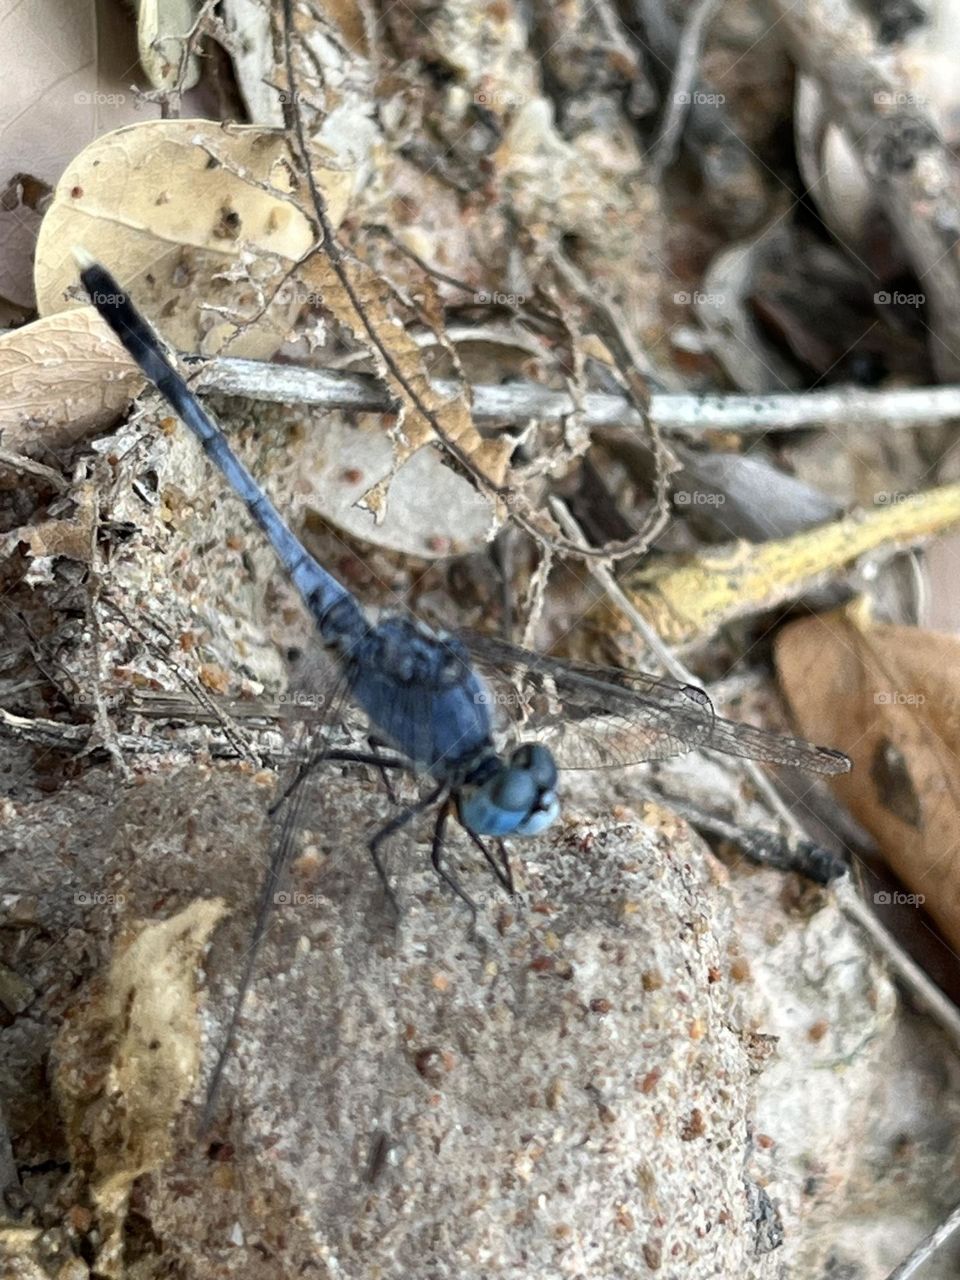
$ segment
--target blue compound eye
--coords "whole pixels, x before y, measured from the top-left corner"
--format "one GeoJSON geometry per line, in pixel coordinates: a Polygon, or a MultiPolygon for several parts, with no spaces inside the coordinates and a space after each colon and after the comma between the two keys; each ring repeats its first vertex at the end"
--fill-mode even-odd
{"type": "Polygon", "coordinates": [[[522,744],[512,755],[510,762],[512,767],[524,770],[533,781],[537,788],[543,790],[553,790],[557,783],[558,773],[551,752],[545,747],[536,743],[522,744]]]}
{"type": "Polygon", "coordinates": [[[539,789],[534,778],[526,768],[518,767],[512,759],[510,765],[504,768],[491,792],[491,800],[500,807],[512,813],[525,813],[531,809],[536,802],[539,789]]]}

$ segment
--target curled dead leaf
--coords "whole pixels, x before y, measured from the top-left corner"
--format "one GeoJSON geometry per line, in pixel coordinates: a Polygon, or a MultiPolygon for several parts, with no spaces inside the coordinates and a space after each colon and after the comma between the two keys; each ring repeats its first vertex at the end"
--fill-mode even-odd
{"type": "Polygon", "coordinates": [[[843,801],[876,839],[888,864],[922,902],[956,948],[960,943],[960,638],[911,627],[871,623],[862,610],[850,608],[790,624],[778,634],[775,652],[780,677],[800,729],[847,752],[854,759],[854,771],[831,781],[843,801]]]}

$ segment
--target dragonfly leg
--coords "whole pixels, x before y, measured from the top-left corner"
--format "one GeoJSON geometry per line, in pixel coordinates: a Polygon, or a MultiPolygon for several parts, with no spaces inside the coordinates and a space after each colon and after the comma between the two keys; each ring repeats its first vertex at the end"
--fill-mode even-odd
{"type": "Polygon", "coordinates": [[[498,838],[497,843],[501,858],[499,864],[487,846],[474,832],[468,830],[468,834],[475,845],[481,852],[500,884],[510,896],[514,896],[515,888],[508,854],[503,840],[498,838]]]}
{"type": "Polygon", "coordinates": [[[475,932],[478,912],[476,904],[465,891],[451,872],[443,866],[442,859],[445,826],[450,812],[450,805],[449,801],[440,807],[435,827],[432,845],[431,862],[435,872],[464,903],[471,912],[471,933],[475,932]]]}
{"type": "Polygon", "coordinates": [[[377,831],[368,843],[368,849],[388,901],[396,917],[400,915],[399,905],[391,886],[380,853],[380,846],[415,817],[437,801],[445,789],[445,784],[440,784],[415,804],[408,806],[377,831]]]}
{"type": "MultiPolygon", "coordinates": [[[[377,766],[389,799],[392,804],[398,803],[398,797],[386,767],[377,766]]],[[[368,735],[368,742],[373,754],[379,757],[381,747],[389,747],[389,743],[385,742],[374,735],[368,735]]]]}
{"type": "MultiPolygon", "coordinates": [[[[296,774],[269,808],[268,813],[272,818],[288,799],[295,794],[314,770],[322,764],[329,762],[338,763],[351,763],[371,765],[377,768],[386,781],[386,769],[401,769],[412,771],[409,762],[401,757],[390,757],[382,755],[375,746],[371,752],[355,751],[344,749],[331,749],[316,752],[300,765],[296,774]]],[[[392,803],[396,803],[396,797],[388,783],[388,792],[392,803]]]]}

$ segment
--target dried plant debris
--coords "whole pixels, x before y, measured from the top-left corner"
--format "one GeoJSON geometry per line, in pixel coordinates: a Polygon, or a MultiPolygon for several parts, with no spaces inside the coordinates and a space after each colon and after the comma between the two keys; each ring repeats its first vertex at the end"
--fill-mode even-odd
{"type": "Polygon", "coordinates": [[[825,525],[770,542],[755,544],[744,542],[699,553],[680,562],[665,558],[632,574],[627,583],[631,601],[668,644],[683,645],[710,638],[725,623],[778,607],[821,585],[864,556],[889,553],[919,543],[960,523],[960,486],[947,485],[865,512],[857,512],[825,525]]]}
{"type": "Polygon", "coordinates": [[[877,841],[884,857],[907,889],[902,902],[926,907],[953,948],[960,948],[960,863],[957,856],[960,833],[960,641],[954,636],[872,621],[862,605],[791,624],[777,637],[776,658],[781,680],[801,730],[814,724],[856,761],[854,771],[836,784],[838,794],[877,841]]]}
{"type": "Polygon", "coordinates": [[[91,983],[71,1010],[53,1049],[53,1080],[76,1176],[83,1181],[99,1216],[102,1242],[97,1268],[103,1275],[123,1277],[121,1253],[123,1228],[130,1190],[138,1178],[163,1166],[172,1154],[175,1124],[195,1084],[200,1063],[200,1033],[196,988],[198,961],[225,908],[221,900],[199,900],[168,919],[131,924],[127,936],[119,938],[108,972],[91,983]]]}

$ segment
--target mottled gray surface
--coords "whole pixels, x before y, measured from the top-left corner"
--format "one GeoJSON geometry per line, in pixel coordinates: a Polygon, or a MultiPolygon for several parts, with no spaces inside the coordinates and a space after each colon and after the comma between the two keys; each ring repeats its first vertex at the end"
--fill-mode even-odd
{"type": "MultiPolygon", "coordinates": [[[[574,794],[564,823],[518,858],[522,903],[506,904],[461,840],[452,845],[464,882],[483,903],[478,941],[468,937],[464,913],[431,876],[423,836],[396,845],[393,862],[405,911],[398,931],[388,921],[359,837],[388,812],[379,782],[330,776],[324,782],[287,890],[292,900],[278,907],[212,1130],[201,1142],[194,1132],[202,1087],[175,1118],[172,1157],[136,1183],[122,1239],[131,1276],[279,1276],[398,1277],[827,1277],[842,1263],[857,1280],[878,1280],[953,1195],[942,1153],[957,1130],[953,1065],[937,1035],[898,1012],[889,984],[824,895],[769,872],[727,871],[663,811],[610,808],[596,820],[582,817],[574,794]]],[[[251,905],[264,861],[269,777],[238,766],[154,764],[123,788],[101,770],[51,796],[9,811],[2,843],[18,894],[6,913],[22,940],[17,968],[36,994],[5,1034],[3,1090],[20,1163],[35,1164],[66,1155],[44,1065],[53,1034],[105,971],[112,939],[137,920],[169,918],[198,898],[223,897],[233,913],[213,936],[200,1003],[206,1074],[219,1041],[249,932],[251,905]]],[[[29,1242],[37,1276],[58,1274],[50,1248],[69,1249],[66,1224],[79,1219],[95,1242],[97,1216],[82,1178],[47,1172],[25,1179],[49,1232],[29,1242]]]]}

